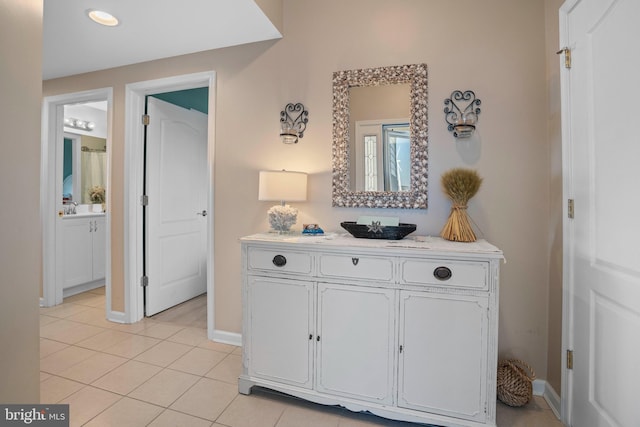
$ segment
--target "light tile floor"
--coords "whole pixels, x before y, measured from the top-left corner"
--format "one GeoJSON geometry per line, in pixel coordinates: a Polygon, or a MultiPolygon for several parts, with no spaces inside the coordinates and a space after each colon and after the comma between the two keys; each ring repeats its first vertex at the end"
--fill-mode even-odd
{"type": "MultiPolygon", "coordinates": [[[[237,392],[237,380],[241,366],[241,348],[209,341],[206,336],[206,298],[200,297],[135,324],[123,325],[105,321],[104,287],[65,299],[63,305],[40,309],[41,403],[66,403],[70,405],[70,426],[143,426],[164,427],[169,426],[200,427],[328,427],[411,426],[415,424],[392,421],[366,414],[356,414],[340,408],[317,405],[263,390],[257,390],[247,397],[237,392]]],[[[524,408],[514,408],[498,403],[497,414],[499,427],[552,427],[561,425],[542,398],[537,397],[524,408]]]]}

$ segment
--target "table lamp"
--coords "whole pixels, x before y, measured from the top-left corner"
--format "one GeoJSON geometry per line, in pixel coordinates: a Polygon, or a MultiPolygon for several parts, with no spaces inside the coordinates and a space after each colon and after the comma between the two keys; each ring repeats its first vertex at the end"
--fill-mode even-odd
{"type": "Polygon", "coordinates": [[[284,233],[289,232],[292,225],[296,223],[298,210],[286,204],[287,201],[306,201],[307,187],[307,174],[303,172],[283,171],[260,171],[259,176],[259,201],[280,201],[280,205],[276,205],[269,209],[268,214],[268,219],[273,232],[284,233]]]}

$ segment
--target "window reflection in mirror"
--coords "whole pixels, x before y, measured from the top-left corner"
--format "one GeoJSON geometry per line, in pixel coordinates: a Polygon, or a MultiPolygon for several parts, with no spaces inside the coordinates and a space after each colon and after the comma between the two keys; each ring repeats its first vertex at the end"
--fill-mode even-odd
{"type": "Polygon", "coordinates": [[[409,128],[410,106],[410,83],[390,84],[375,86],[349,87],[350,114],[349,121],[351,138],[350,153],[352,167],[350,171],[351,191],[389,191],[393,192],[410,190],[410,137],[409,128]]]}
{"type": "Polygon", "coordinates": [[[398,124],[386,125],[382,126],[383,134],[383,140],[384,154],[383,158],[384,188],[373,191],[410,191],[410,142],[409,125],[408,120],[403,123],[398,124]]]}
{"type": "Polygon", "coordinates": [[[410,144],[409,119],[400,119],[370,120],[356,122],[354,143],[355,149],[354,161],[355,166],[354,171],[355,178],[351,182],[355,183],[354,191],[410,191],[410,144]]]}

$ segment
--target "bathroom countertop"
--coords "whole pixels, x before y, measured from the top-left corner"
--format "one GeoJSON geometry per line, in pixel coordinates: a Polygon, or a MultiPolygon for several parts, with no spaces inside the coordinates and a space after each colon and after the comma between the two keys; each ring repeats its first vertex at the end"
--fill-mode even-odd
{"type": "Polygon", "coordinates": [[[68,214],[62,216],[63,220],[84,218],[91,217],[100,217],[105,216],[105,213],[103,212],[98,213],[94,212],[88,212],[84,213],[68,214]]]}

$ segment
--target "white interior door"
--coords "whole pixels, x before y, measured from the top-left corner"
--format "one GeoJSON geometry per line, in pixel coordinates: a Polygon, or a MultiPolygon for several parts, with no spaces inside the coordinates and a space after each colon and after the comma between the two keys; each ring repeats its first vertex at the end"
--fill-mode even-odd
{"type": "Polygon", "coordinates": [[[564,343],[574,351],[573,370],[566,373],[569,384],[567,421],[573,426],[606,426],[637,427],[640,423],[640,284],[640,191],[637,186],[640,181],[640,143],[636,129],[640,91],[637,80],[640,63],[640,27],[637,22],[640,12],[640,0],[573,0],[565,3],[561,10],[563,44],[571,49],[571,69],[563,69],[563,100],[565,104],[563,120],[566,197],[575,199],[575,218],[566,220],[565,249],[566,292],[569,296],[569,340],[564,343]]]}
{"type": "Polygon", "coordinates": [[[207,154],[207,116],[199,112],[182,108],[149,96],[148,103],[149,125],[147,129],[147,193],[149,200],[146,210],[146,260],[148,283],[145,296],[145,315],[150,316],[206,292],[206,258],[207,154]]]}

